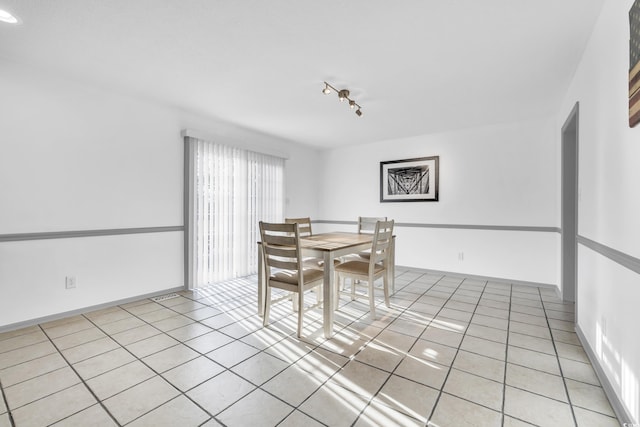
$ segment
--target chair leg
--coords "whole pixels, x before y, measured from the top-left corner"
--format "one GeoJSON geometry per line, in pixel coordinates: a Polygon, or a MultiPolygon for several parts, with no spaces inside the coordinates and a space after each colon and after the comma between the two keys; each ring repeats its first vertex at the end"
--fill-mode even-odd
{"type": "Polygon", "coordinates": [[[351,278],[351,301],[355,301],[356,297],[355,295],[356,283],[359,283],[359,281],[353,278],[351,278]]]}
{"type": "Polygon", "coordinates": [[[266,293],[265,298],[265,307],[263,315],[263,326],[267,326],[268,324],[270,312],[271,300],[271,288],[267,285],[266,293]]]}
{"type": "Polygon", "coordinates": [[[299,311],[298,297],[297,296],[295,293],[291,293],[292,307],[294,312],[299,311]]]}
{"type": "Polygon", "coordinates": [[[386,307],[390,308],[389,295],[389,283],[388,276],[385,271],[385,273],[383,276],[383,284],[385,303],[386,307]]]}
{"type": "Polygon", "coordinates": [[[301,338],[303,322],[304,304],[304,293],[302,289],[299,289],[298,295],[298,299],[297,299],[299,304],[298,311],[298,317],[297,338],[301,338]]]}
{"type": "Polygon", "coordinates": [[[372,320],[374,320],[376,316],[375,315],[375,303],[374,286],[374,282],[373,277],[369,277],[368,286],[369,297],[370,307],[370,316],[372,320]]]}

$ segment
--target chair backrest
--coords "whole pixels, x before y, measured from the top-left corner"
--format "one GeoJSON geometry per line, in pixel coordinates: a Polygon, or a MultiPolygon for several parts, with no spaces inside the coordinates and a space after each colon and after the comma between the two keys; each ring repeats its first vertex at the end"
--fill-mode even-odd
{"type": "Polygon", "coordinates": [[[285,218],[285,223],[289,224],[298,223],[299,237],[308,237],[312,235],[311,222],[310,217],[306,217],[302,218],[285,218]]]}
{"type": "Polygon", "coordinates": [[[387,217],[358,217],[358,233],[374,234],[375,230],[376,224],[379,221],[387,221],[387,217]]]}
{"type": "Polygon", "coordinates": [[[375,264],[382,262],[382,263],[386,268],[392,243],[393,234],[394,220],[386,221],[377,221],[375,227],[374,236],[370,259],[370,269],[373,269],[375,264]]]}
{"type": "Polygon", "coordinates": [[[296,223],[268,223],[260,221],[259,224],[261,236],[261,241],[267,273],[267,277],[272,276],[272,269],[288,270],[292,276],[297,275],[299,284],[300,273],[302,270],[302,260],[299,242],[299,225],[296,223]]]}

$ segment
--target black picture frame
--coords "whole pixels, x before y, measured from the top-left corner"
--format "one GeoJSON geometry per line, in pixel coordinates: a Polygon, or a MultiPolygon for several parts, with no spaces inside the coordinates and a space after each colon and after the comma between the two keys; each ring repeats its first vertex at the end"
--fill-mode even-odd
{"type": "Polygon", "coordinates": [[[438,201],[439,197],[439,156],[426,157],[380,162],[380,202],[429,202],[438,201]]]}

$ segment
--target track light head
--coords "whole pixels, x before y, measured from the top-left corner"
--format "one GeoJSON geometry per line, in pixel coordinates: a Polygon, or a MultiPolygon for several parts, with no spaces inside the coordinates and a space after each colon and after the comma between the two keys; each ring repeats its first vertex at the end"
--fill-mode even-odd
{"type": "Polygon", "coordinates": [[[331,90],[328,84],[328,83],[325,82],[325,87],[322,92],[326,95],[332,92],[331,91],[331,90]]]}
{"type": "Polygon", "coordinates": [[[353,109],[354,109],[356,105],[355,101],[351,100],[350,99],[349,104],[350,108],[353,109]]]}
{"type": "Polygon", "coordinates": [[[338,96],[341,102],[349,98],[349,91],[345,89],[338,91],[338,96]]]}
{"type": "Polygon", "coordinates": [[[360,117],[363,115],[362,111],[359,109],[357,109],[355,113],[360,117]]]}

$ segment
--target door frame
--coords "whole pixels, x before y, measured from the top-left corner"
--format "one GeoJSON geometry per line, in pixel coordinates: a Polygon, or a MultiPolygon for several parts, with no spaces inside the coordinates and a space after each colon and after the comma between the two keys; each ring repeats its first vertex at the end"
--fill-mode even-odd
{"type": "Polygon", "coordinates": [[[576,303],[576,321],[577,319],[577,293],[578,289],[577,270],[578,263],[577,254],[578,222],[579,184],[578,158],[579,148],[579,105],[577,101],[562,126],[561,135],[561,293],[563,301],[576,303]]]}

